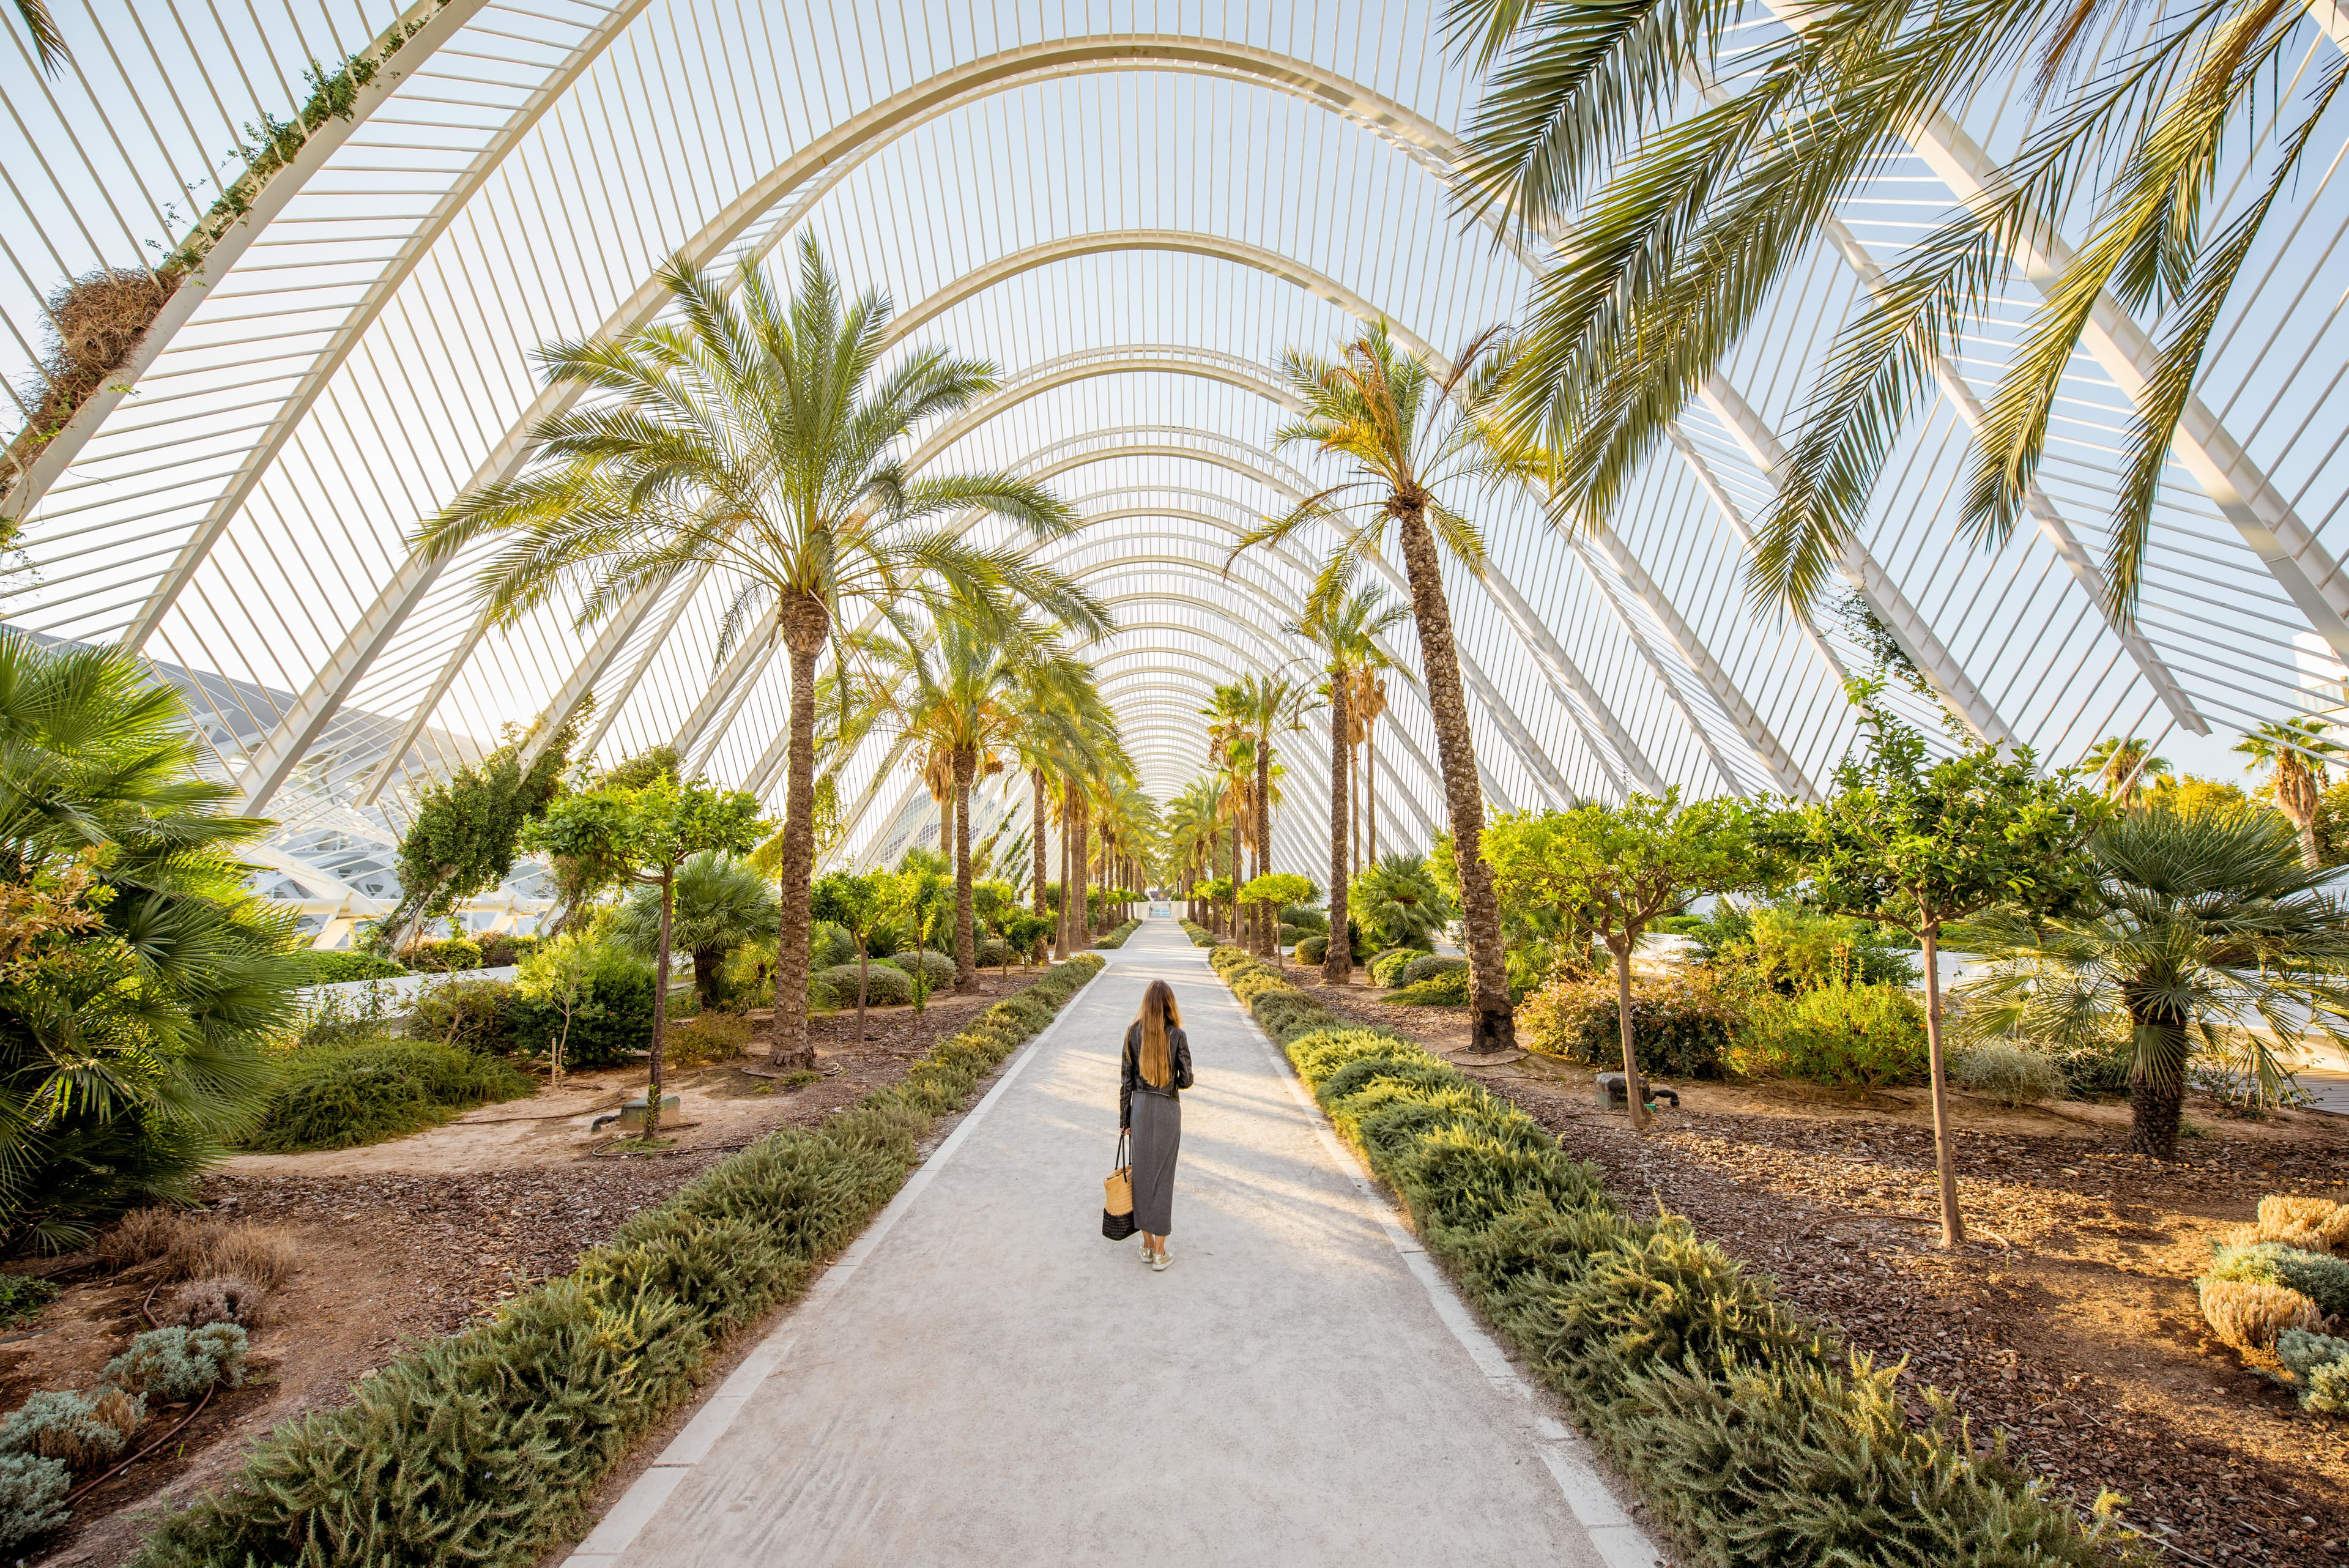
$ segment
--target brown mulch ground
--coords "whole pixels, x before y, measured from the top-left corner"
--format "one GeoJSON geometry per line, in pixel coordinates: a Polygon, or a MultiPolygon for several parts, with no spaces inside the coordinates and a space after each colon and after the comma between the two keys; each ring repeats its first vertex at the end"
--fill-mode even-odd
{"type": "MultiPolygon", "coordinates": [[[[302,1246],[303,1267],[270,1302],[268,1321],[253,1334],[254,1382],[216,1397],[184,1434],[76,1504],[72,1523],[23,1560],[65,1568],[119,1562],[139,1535],[135,1516],[222,1482],[248,1444],[286,1419],[342,1404],[351,1387],[413,1342],[450,1334],[533,1282],[570,1272],[579,1254],[737,1148],[782,1126],[812,1124],[873,1089],[898,1082],[914,1061],[979,1011],[1041,977],[1016,968],[1008,976],[988,971],[973,993],[933,995],[922,1015],[906,1007],[871,1011],[861,1046],[854,1011],[811,1021],[822,1080],[795,1089],[742,1072],[756,1057],[669,1075],[667,1087],[707,1114],[672,1137],[675,1153],[612,1158],[605,1137],[553,1121],[519,1151],[510,1133],[538,1101],[487,1106],[447,1126],[367,1149],[242,1158],[205,1180],[201,1194],[209,1217],[254,1220],[286,1231],[302,1246]]],[[[146,1324],[139,1309],[154,1278],[149,1270],[109,1277],[87,1254],[28,1265],[68,1285],[24,1339],[0,1345],[0,1410],[38,1389],[82,1386],[146,1324]]],[[[581,1107],[643,1091],[642,1068],[573,1075],[581,1107]]],[[[150,1424],[140,1443],[169,1429],[150,1424]]],[[[168,1425],[183,1412],[158,1412],[168,1425]]]]}
{"type": "MultiPolygon", "coordinates": [[[[1685,1103],[1642,1138],[1598,1102],[1589,1071],[1537,1057],[1475,1075],[1526,1106],[1640,1210],[1661,1204],[1780,1283],[1785,1297],[1840,1327],[1851,1344],[1886,1364],[1907,1357],[1906,1383],[1947,1390],[1976,1425],[2008,1432],[2011,1452],[2084,1507],[2106,1488],[2127,1497],[2122,1516],[2173,1562],[2294,1567],[2349,1562],[2349,1424],[2313,1417],[2204,1329],[2190,1282],[2218,1240],[2273,1190],[2349,1199],[2349,1118],[2302,1112],[2243,1123],[2195,1102],[2181,1160],[2168,1165],[2126,1152],[2127,1107],[2073,1104],[2018,1112],[1974,1096],[1958,1096],[1956,1144],[1971,1243],[1955,1255],[1940,1251],[1930,1115],[1921,1091],[1854,1095],[1787,1086],[1682,1085],[1685,1103]]],[[[1334,1010],[1413,1035],[1436,1050],[1466,1044],[1461,1011],[1389,1007],[1365,987],[1332,993],[1293,969],[1334,1010]]]]}

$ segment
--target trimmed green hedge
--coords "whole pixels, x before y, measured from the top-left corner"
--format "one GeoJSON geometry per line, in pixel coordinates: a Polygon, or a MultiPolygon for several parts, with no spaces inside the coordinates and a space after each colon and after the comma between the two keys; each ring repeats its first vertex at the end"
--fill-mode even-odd
{"type": "Polygon", "coordinates": [[[1195,947],[1213,949],[1216,945],[1217,938],[1208,929],[1191,919],[1185,919],[1180,921],[1181,927],[1195,947]]]}
{"type": "Polygon", "coordinates": [[[409,972],[404,965],[372,952],[342,950],[314,950],[306,955],[312,965],[314,977],[311,983],[324,984],[395,977],[409,972]]]}
{"type": "Polygon", "coordinates": [[[1428,1247],[1541,1378],[1570,1400],[1595,1438],[1640,1487],[1654,1517],[1684,1546],[1684,1561],[1714,1568],[1943,1564],[1980,1568],[2096,1564],[2115,1533],[2101,1519],[2082,1522],[1992,1451],[1981,1455],[1946,1398],[1928,1391],[1929,1421],[1909,1424],[1894,1379],[1778,1300],[1768,1278],[1750,1273],[1675,1215],[1647,1222],[1622,1212],[1588,1164],[1573,1158],[1527,1114],[1395,1033],[1348,1024],[1236,947],[1214,951],[1213,965],[1282,1047],[1338,1129],[1401,1198],[1428,1247]]]}
{"type": "Polygon", "coordinates": [[[582,1521],[585,1500],[634,1441],[694,1393],[719,1341],[797,1293],[822,1262],[846,1245],[902,1186],[934,1117],[964,1105],[996,1064],[1043,1026],[1102,963],[1082,955],[988,1011],[920,1059],[899,1085],[872,1094],[816,1127],[785,1128],[709,1170],[582,1259],[576,1271],[502,1305],[490,1323],[406,1354],[355,1387],[351,1405],[283,1426],[252,1452],[232,1487],[164,1520],[130,1561],[138,1568],[202,1568],[264,1563],[300,1568],[409,1568],[424,1563],[520,1568],[582,1521]]]}
{"type": "Polygon", "coordinates": [[[1092,944],[1095,949],[1116,949],[1121,947],[1141,923],[1139,919],[1129,919],[1108,932],[1097,938],[1092,944]]]}

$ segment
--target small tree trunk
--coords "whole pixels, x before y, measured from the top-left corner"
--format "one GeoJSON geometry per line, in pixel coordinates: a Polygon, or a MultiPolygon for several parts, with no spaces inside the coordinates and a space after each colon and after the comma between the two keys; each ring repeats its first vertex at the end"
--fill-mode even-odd
{"type": "Polygon", "coordinates": [[[1350,948],[1345,935],[1348,922],[1347,832],[1350,797],[1348,786],[1351,748],[1348,742],[1350,724],[1346,672],[1333,669],[1331,675],[1331,766],[1330,886],[1328,901],[1330,936],[1322,968],[1324,984],[1341,985],[1350,982],[1351,965],[1350,948]]]}
{"type": "Polygon", "coordinates": [[[781,608],[783,639],[790,657],[790,736],[787,757],[786,815],[779,875],[780,912],[775,994],[770,1036],[770,1064],[777,1069],[812,1069],[814,1056],[808,1034],[807,998],[813,856],[813,771],[816,660],[829,626],[829,612],[819,597],[802,594],[787,599],[781,608]]]}
{"type": "Polygon", "coordinates": [[[674,867],[665,867],[659,878],[660,908],[647,1099],[642,1137],[647,1141],[657,1137],[659,1129],[664,1081],[664,1054],[667,997],[671,966],[670,941],[674,867]]]}
{"type": "Polygon", "coordinates": [[[858,940],[859,986],[857,1003],[857,1032],[860,1046],[867,1041],[866,1023],[867,992],[869,978],[869,957],[864,939],[861,934],[858,940]]]}
{"type": "Polygon", "coordinates": [[[1645,1109],[1644,1084],[1637,1063],[1633,1018],[1630,959],[1632,938],[1619,942],[1611,934],[1606,940],[1615,958],[1619,1008],[1619,1031],[1630,1124],[1635,1133],[1644,1133],[1650,1121],[1645,1109]]]}
{"type": "Polygon", "coordinates": [[[1949,1118],[1938,967],[1938,921],[1929,920],[1922,925],[1921,937],[1926,991],[1929,1060],[1944,1249],[1955,1249],[1965,1242],[1949,1118]]]}
{"type": "Polygon", "coordinates": [[[716,948],[697,950],[692,953],[696,993],[701,1008],[705,1011],[716,1010],[719,1003],[719,986],[726,950],[716,948]]]}
{"type": "Polygon", "coordinates": [[[1032,895],[1033,913],[1040,915],[1048,913],[1047,882],[1048,866],[1046,836],[1048,817],[1045,776],[1041,768],[1031,768],[1033,795],[1032,824],[1033,890],[1032,895]]]}
{"type": "Polygon", "coordinates": [[[1065,961],[1071,953],[1069,929],[1072,901],[1071,897],[1070,852],[1071,828],[1069,788],[1064,781],[1062,785],[1061,820],[1059,826],[1060,875],[1058,881],[1059,899],[1058,908],[1054,912],[1054,959],[1065,961]]]}
{"type": "MultiPolygon", "coordinates": [[[[1412,595],[1462,890],[1471,979],[1471,1050],[1481,1054],[1515,1048],[1514,1025],[1492,873],[1482,855],[1483,802],[1448,604],[1444,592],[1435,542],[1425,519],[1423,504],[1399,504],[1399,535],[1412,595]]],[[[1373,808],[1372,847],[1375,854],[1375,813],[1373,808]]]]}
{"type": "Polygon", "coordinates": [[[956,988],[965,992],[977,987],[975,921],[970,844],[970,796],[976,764],[976,754],[968,749],[957,749],[953,759],[954,849],[956,882],[956,988]]]}

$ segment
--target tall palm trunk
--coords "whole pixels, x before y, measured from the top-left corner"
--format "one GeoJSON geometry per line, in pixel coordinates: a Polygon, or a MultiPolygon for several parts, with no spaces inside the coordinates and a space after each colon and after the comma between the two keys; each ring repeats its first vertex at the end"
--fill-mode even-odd
{"type": "Polygon", "coordinates": [[[1060,875],[1058,880],[1059,906],[1055,913],[1055,958],[1065,961],[1071,955],[1070,924],[1073,904],[1071,883],[1071,848],[1072,838],[1072,811],[1070,787],[1064,779],[1061,787],[1061,800],[1059,828],[1060,875]]]}
{"type": "Polygon", "coordinates": [[[2314,776],[2297,753],[2286,752],[2278,756],[2273,777],[2273,793],[2278,805],[2297,830],[2304,864],[2312,870],[2322,867],[2322,852],[2315,830],[2315,822],[2322,800],[2314,776]]]}
{"type": "Polygon", "coordinates": [[[1074,841],[1077,870],[1075,909],[1072,925],[1072,942],[1084,948],[1091,945],[1090,914],[1087,886],[1090,865],[1090,826],[1088,803],[1081,793],[1075,800],[1074,841]]]}
{"type": "Polygon", "coordinates": [[[1033,914],[1045,915],[1048,907],[1047,888],[1048,862],[1046,839],[1047,821],[1047,802],[1044,773],[1041,768],[1032,768],[1031,773],[1033,794],[1032,830],[1033,848],[1033,914]]]}
{"type": "Polygon", "coordinates": [[[956,875],[956,989],[967,991],[976,986],[974,906],[970,854],[971,834],[970,805],[977,755],[970,748],[957,748],[953,759],[954,852],[956,875]]]}
{"type": "Polygon", "coordinates": [[[1398,519],[1400,541],[1413,600],[1461,882],[1471,977],[1471,1051],[1481,1053],[1516,1048],[1514,1029],[1492,874],[1481,853],[1483,817],[1481,791],[1464,701],[1453,627],[1443,587],[1436,544],[1425,517],[1423,499],[1401,493],[1388,504],[1398,519]]]}
{"type": "Polygon", "coordinates": [[[1331,804],[1329,912],[1329,940],[1322,968],[1324,984],[1345,984],[1350,981],[1351,961],[1348,937],[1347,832],[1350,801],[1348,775],[1350,758],[1350,724],[1346,671],[1331,669],[1331,774],[1333,794],[1331,804]]]}
{"type": "MultiPolygon", "coordinates": [[[[1259,877],[1268,873],[1270,830],[1269,774],[1270,750],[1268,733],[1257,744],[1255,784],[1257,833],[1255,872],[1259,877]]],[[[1260,904],[1257,908],[1257,951],[1260,956],[1272,956],[1278,945],[1278,908],[1260,904]]]]}
{"type": "Polygon", "coordinates": [[[1377,718],[1373,715],[1366,720],[1363,762],[1365,845],[1364,865],[1369,866],[1377,863],[1377,831],[1375,732],[1377,718]]]}
{"type": "Polygon", "coordinates": [[[808,1036],[807,986],[812,915],[813,778],[816,661],[829,628],[829,612],[820,597],[800,593],[781,606],[781,633],[790,659],[790,734],[786,771],[786,812],[781,859],[777,963],[769,1054],[771,1066],[782,1070],[812,1070],[815,1057],[808,1036]]]}

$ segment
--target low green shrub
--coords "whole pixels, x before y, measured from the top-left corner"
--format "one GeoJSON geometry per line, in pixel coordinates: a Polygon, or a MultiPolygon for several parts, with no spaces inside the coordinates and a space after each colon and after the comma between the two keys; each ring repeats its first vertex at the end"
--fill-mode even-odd
{"type": "Polygon", "coordinates": [[[73,1486],[71,1473],[64,1462],[23,1453],[0,1453],[0,1552],[8,1552],[65,1523],[69,1516],[65,1501],[73,1486]]]}
{"type": "Polygon", "coordinates": [[[1989,1041],[1969,1047],[1951,1061],[1950,1077],[1961,1086],[1998,1098],[2011,1107],[2061,1098],[2065,1088],[2063,1072],[2045,1054],[2006,1041],[1989,1041]]]}
{"type": "Polygon", "coordinates": [[[619,1064],[649,1049],[654,987],[654,966],[609,940],[590,947],[566,1022],[554,967],[564,960],[558,952],[533,953],[516,978],[507,1012],[511,1050],[534,1060],[547,1060],[557,1039],[563,1040],[564,1066],[570,1071],[619,1064]]]}
{"type": "MultiPolygon", "coordinates": [[[[872,961],[865,970],[864,993],[868,1006],[894,1006],[909,1004],[912,999],[912,978],[893,962],[872,961]]],[[[853,1009],[857,1005],[859,966],[853,962],[821,971],[811,984],[812,995],[819,983],[834,1008],[853,1009]]]]}
{"type": "MultiPolygon", "coordinates": [[[[1634,976],[1631,991],[1631,1017],[1635,1054],[1641,1073],[1688,1078],[1719,1078],[1745,1019],[1738,1002],[1702,973],[1682,973],[1661,979],[1634,976]]],[[[1599,1068],[1621,1067],[1618,988],[1612,975],[1568,976],[1541,988],[1516,1011],[1518,1044],[1531,1051],[1599,1068]]]]}
{"type": "Polygon", "coordinates": [[[34,1321],[44,1308],[60,1293],[60,1287],[48,1280],[23,1274],[0,1273],[0,1329],[20,1329],[34,1321]]]}
{"type": "Polygon", "coordinates": [[[1871,922],[1818,913],[1792,904],[1745,908],[1723,899],[1711,917],[1685,928],[1699,961],[1720,971],[1746,977],[1764,988],[1790,995],[1826,986],[1852,984],[1907,986],[1916,982],[1920,973],[1907,940],[1871,922]]]}
{"type": "Polygon", "coordinates": [[[1785,1077],[1846,1088],[1875,1087],[1926,1082],[1930,1071],[1923,1007],[1914,995],[1894,985],[1826,986],[1788,998],[1764,997],[1744,1037],[1738,1041],[1730,1064],[1738,1074],[1750,1077],[1785,1077]]]}
{"type": "Polygon", "coordinates": [[[1116,949],[1121,947],[1138,927],[1141,922],[1137,919],[1129,919],[1108,932],[1095,939],[1092,945],[1097,949],[1116,949]]]}
{"type": "Polygon", "coordinates": [[[1297,941],[1293,955],[1299,963],[1318,967],[1328,956],[1329,938],[1326,932],[1308,934],[1297,941]]]}
{"type": "Polygon", "coordinates": [[[145,1419],[144,1397],[104,1386],[89,1392],[47,1391],[32,1394],[20,1407],[0,1421],[0,1452],[29,1454],[63,1462],[69,1469],[84,1473],[116,1459],[145,1419]]]}
{"type": "Polygon", "coordinates": [[[312,951],[308,956],[314,977],[311,983],[323,984],[395,977],[409,972],[405,965],[369,951],[312,951]]]}
{"type": "Polygon", "coordinates": [[[540,944],[540,939],[533,935],[507,932],[482,932],[473,939],[481,950],[482,967],[494,969],[516,966],[533,954],[540,944]]]}
{"type": "Polygon", "coordinates": [[[1442,970],[1426,978],[1403,983],[1381,1000],[1402,1005],[1428,1006],[1466,1006],[1470,1000],[1471,990],[1469,971],[1464,961],[1457,968],[1442,970]]]}
{"type": "MultiPolygon", "coordinates": [[[[1350,1025],[1324,1012],[1322,1027],[1289,1028],[1286,1054],[1338,1127],[1401,1199],[1428,1245],[1539,1377],[1569,1399],[1605,1451],[1634,1479],[1655,1515],[1705,1568],[1773,1568],[1810,1563],[2018,1565],[2083,1568],[2100,1563],[2110,1527],[2047,1501],[1993,1449],[1982,1455],[1946,1400],[1927,1389],[1925,1420],[1912,1423],[1894,1370],[1878,1370],[1777,1299],[1775,1288],[1671,1215],[1637,1220],[1607,1196],[1593,1168],[1570,1157],[1528,1115],[1396,1033],[1350,1025]]],[[[1276,976],[1236,948],[1217,948],[1214,966],[1265,1024],[1302,1016],[1276,976]]]]}
{"type": "Polygon", "coordinates": [[[105,1384],[170,1405],[195,1398],[216,1384],[242,1385],[247,1351],[247,1334],[243,1327],[228,1323],[213,1323],[195,1329],[172,1325],[136,1335],[129,1349],[108,1363],[100,1377],[105,1384]]]}
{"type": "Polygon", "coordinates": [[[975,962],[981,968],[1007,968],[1016,956],[1009,943],[999,937],[988,937],[978,941],[975,948],[975,962]]]}
{"type": "Polygon", "coordinates": [[[814,921],[811,932],[809,968],[813,971],[855,961],[857,955],[855,942],[846,929],[833,921],[814,921]]]}
{"type": "Polygon", "coordinates": [[[470,938],[453,937],[417,944],[407,951],[406,957],[411,968],[422,972],[450,972],[484,968],[482,945],[470,938]]]}
{"type": "Polygon", "coordinates": [[[432,1043],[379,1037],[330,1046],[297,1049],[289,1059],[287,1075],[245,1147],[255,1151],[283,1153],[357,1147],[418,1131],[479,1105],[521,1097],[534,1092],[534,1081],[501,1059],[432,1043]]]}
{"type": "Polygon", "coordinates": [[[2206,1278],[2275,1285],[2296,1291],[2311,1299],[2326,1316],[2349,1321],[2349,1261],[2275,1242],[2259,1242],[2248,1245],[2223,1245],[2218,1248],[2206,1278]]]}
{"type": "Polygon", "coordinates": [[[355,1388],[349,1404],[284,1424],[253,1449],[231,1485],[164,1519],[130,1560],[133,1568],[202,1568],[264,1561],[291,1568],[394,1568],[460,1562],[492,1568],[529,1565],[581,1520],[585,1502],[630,1446],[694,1392],[720,1341],[800,1291],[823,1260],[843,1248],[904,1183],[935,1116],[966,1104],[988,1073],[1062,1005],[1102,964],[1089,954],[1052,969],[1020,995],[997,1003],[920,1060],[900,1085],[875,1092],[817,1126],[786,1127],[704,1172],[663,1204],[631,1220],[572,1272],[502,1304],[489,1322],[404,1353],[355,1388]]]}
{"type": "Polygon", "coordinates": [[[1402,971],[1413,962],[1430,955],[1430,950],[1404,947],[1388,949],[1373,956],[1368,962],[1368,971],[1373,983],[1382,987],[1392,987],[1400,983],[1402,971]]]}
{"type": "Polygon", "coordinates": [[[2286,1383],[2293,1388],[2302,1408],[2316,1413],[2349,1418],[2349,1340],[2296,1328],[2284,1331],[2277,1340],[2276,1354],[2284,1369],[2286,1383]]]}
{"type": "Polygon", "coordinates": [[[1465,973],[1469,967],[1467,959],[1460,957],[1427,953],[1415,958],[1402,967],[1396,983],[1402,986],[1411,986],[1436,976],[1454,972],[1465,973]]]}
{"type": "Polygon", "coordinates": [[[1182,929],[1195,947],[1212,949],[1216,945],[1218,939],[1204,926],[1188,919],[1184,919],[1179,922],[1182,929]]]}
{"type": "Polygon", "coordinates": [[[428,985],[413,997],[404,1029],[409,1037],[472,1052],[501,1054],[510,1052],[514,1046],[513,1006],[516,993],[512,982],[492,980],[474,980],[428,985]]]}
{"type": "Polygon", "coordinates": [[[953,987],[957,977],[955,961],[947,955],[931,950],[906,950],[893,956],[891,962],[910,976],[911,968],[917,962],[926,981],[930,994],[953,987]]]}
{"type": "Polygon", "coordinates": [[[748,1019],[739,1013],[710,1010],[669,1025],[665,1038],[664,1059],[670,1065],[688,1068],[733,1058],[750,1049],[753,1031],[748,1019]]]}

